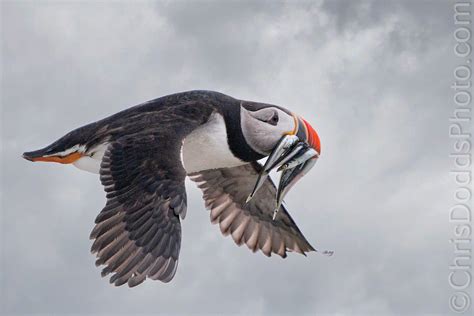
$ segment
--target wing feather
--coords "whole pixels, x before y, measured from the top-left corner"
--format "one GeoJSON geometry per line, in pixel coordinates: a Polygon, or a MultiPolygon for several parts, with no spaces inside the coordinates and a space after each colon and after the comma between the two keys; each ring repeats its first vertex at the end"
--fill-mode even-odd
{"type": "Polygon", "coordinates": [[[181,239],[180,216],[184,217],[186,210],[186,196],[184,184],[185,172],[179,160],[179,148],[166,148],[178,158],[174,160],[161,160],[151,153],[165,149],[159,135],[144,133],[139,135],[129,135],[111,143],[105,152],[100,171],[101,179],[107,194],[107,204],[96,219],[96,225],[89,236],[94,240],[91,251],[97,255],[96,265],[104,265],[102,276],[112,273],[111,282],[118,286],[128,283],[129,286],[136,286],[148,277],[168,282],[173,278],[177,265],[181,239]],[[161,143],[161,148],[156,147],[161,143]]]}
{"type": "Polygon", "coordinates": [[[265,255],[269,256],[274,253],[279,255],[283,258],[287,256],[287,251],[293,251],[303,254],[315,250],[304,237],[283,205],[280,209],[277,218],[273,221],[273,211],[275,203],[276,189],[272,181],[268,179],[250,202],[246,204],[246,199],[253,187],[261,169],[261,165],[255,162],[237,167],[207,170],[189,174],[190,179],[196,182],[198,186],[203,192],[206,207],[210,210],[210,219],[213,224],[218,223],[221,231],[225,236],[231,234],[235,243],[239,245],[245,244],[254,252],[260,249],[265,255]]]}

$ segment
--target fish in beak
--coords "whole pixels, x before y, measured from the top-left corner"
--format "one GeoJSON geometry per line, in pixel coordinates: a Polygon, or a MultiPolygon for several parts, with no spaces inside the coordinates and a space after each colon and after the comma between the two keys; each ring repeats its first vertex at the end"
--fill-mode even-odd
{"type": "Polygon", "coordinates": [[[309,123],[300,117],[295,116],[295,128],[293,132],[283,136],[277,144],[269,156],[263,168],[251,193],[247,199],[247,203],[253,198],[255,194],[265,181],[271,171],[278,167],[277,172],[282,172],[277,192],[276,201],[276,207],[273,216],[274,220],[285,196],[290,190],[315,164],[321,152],[321,148],[319,136],[309,123]]]}

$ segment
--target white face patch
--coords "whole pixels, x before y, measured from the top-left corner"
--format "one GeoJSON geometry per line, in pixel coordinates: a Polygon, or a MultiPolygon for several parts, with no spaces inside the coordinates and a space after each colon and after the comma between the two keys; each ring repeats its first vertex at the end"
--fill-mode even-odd
{"type": "Polygon", "coordinates": [[[268,155],[283,135],[290,133],[295,130],[295,120],[293,116],[275,107],[269,107],[253,112],[241,107],[241,122],[243,134],[248,144],[257,152],[264,155],[268,155]],[[272,118],[276,113],[278,120],[274,126],[265,120],[272,118]]]}
{"type": "Polygon", "coordinates": [[[227,140],[227,132],[224,118],[219,113],[213,113],[206,124],[199,127],[185,138],[181,152],[183,165],[188,174],[196,171],[229,167],[233,167],[245,164],[247,163],[235,157],[229,147],[227,140]]]}

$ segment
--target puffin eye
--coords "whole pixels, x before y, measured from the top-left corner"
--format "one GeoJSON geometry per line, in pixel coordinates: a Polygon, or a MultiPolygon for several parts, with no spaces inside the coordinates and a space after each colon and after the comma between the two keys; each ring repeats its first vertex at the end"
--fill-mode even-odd
{"type": "Polygon", "coordinates": [[[269,108],[265,108],[258,111],[252,112],[250,112],[250,115],[254,117],[256,119],[262,122],[275,126],[278,124],[279,120],[279,115],[277,111],[273,109],[269,108]]]}
{"type": "Polygon", "coordinates": [[[277,112],[274,112],[272,116],[267,120],[267,124],[268,123],[272,125],[275,126],[277,125],[279,121],[279,117],[277,112]]]}

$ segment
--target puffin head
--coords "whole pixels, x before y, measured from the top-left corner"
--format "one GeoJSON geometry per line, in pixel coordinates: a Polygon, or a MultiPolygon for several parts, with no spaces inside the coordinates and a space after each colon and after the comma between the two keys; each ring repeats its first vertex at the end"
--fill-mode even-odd
{"type": "Polygon", "coordinates": [[[306,143],[317,152],[318,156],[321,154],[321,147],[319,135],[311,125],[306,120],[284,108],[278,106],[266,104],[250,102],[244,101],[241,107],[241,116],[242,132],[249,146],[254,150],[264,156],[268,156],[276,146],[283,136],[288,135],[295,135],[302,141],[306,143]]]}
{"type": "Polygon", "coordinates": [[[279,209],[284,197],[289,191],[315,164],[321,153],[321,147],[319,135],[309,123],[301,117],[281,107],[273,105],[249,102],[243,102],[241,108],[241,116],[242,132],[247,143],[254,151],[268,158],[260,173],[253,189],[247,200],[249,202],[264,182],[272,170],[277,168],[282,172],[277,192],[274,219],[279,209]]]}

